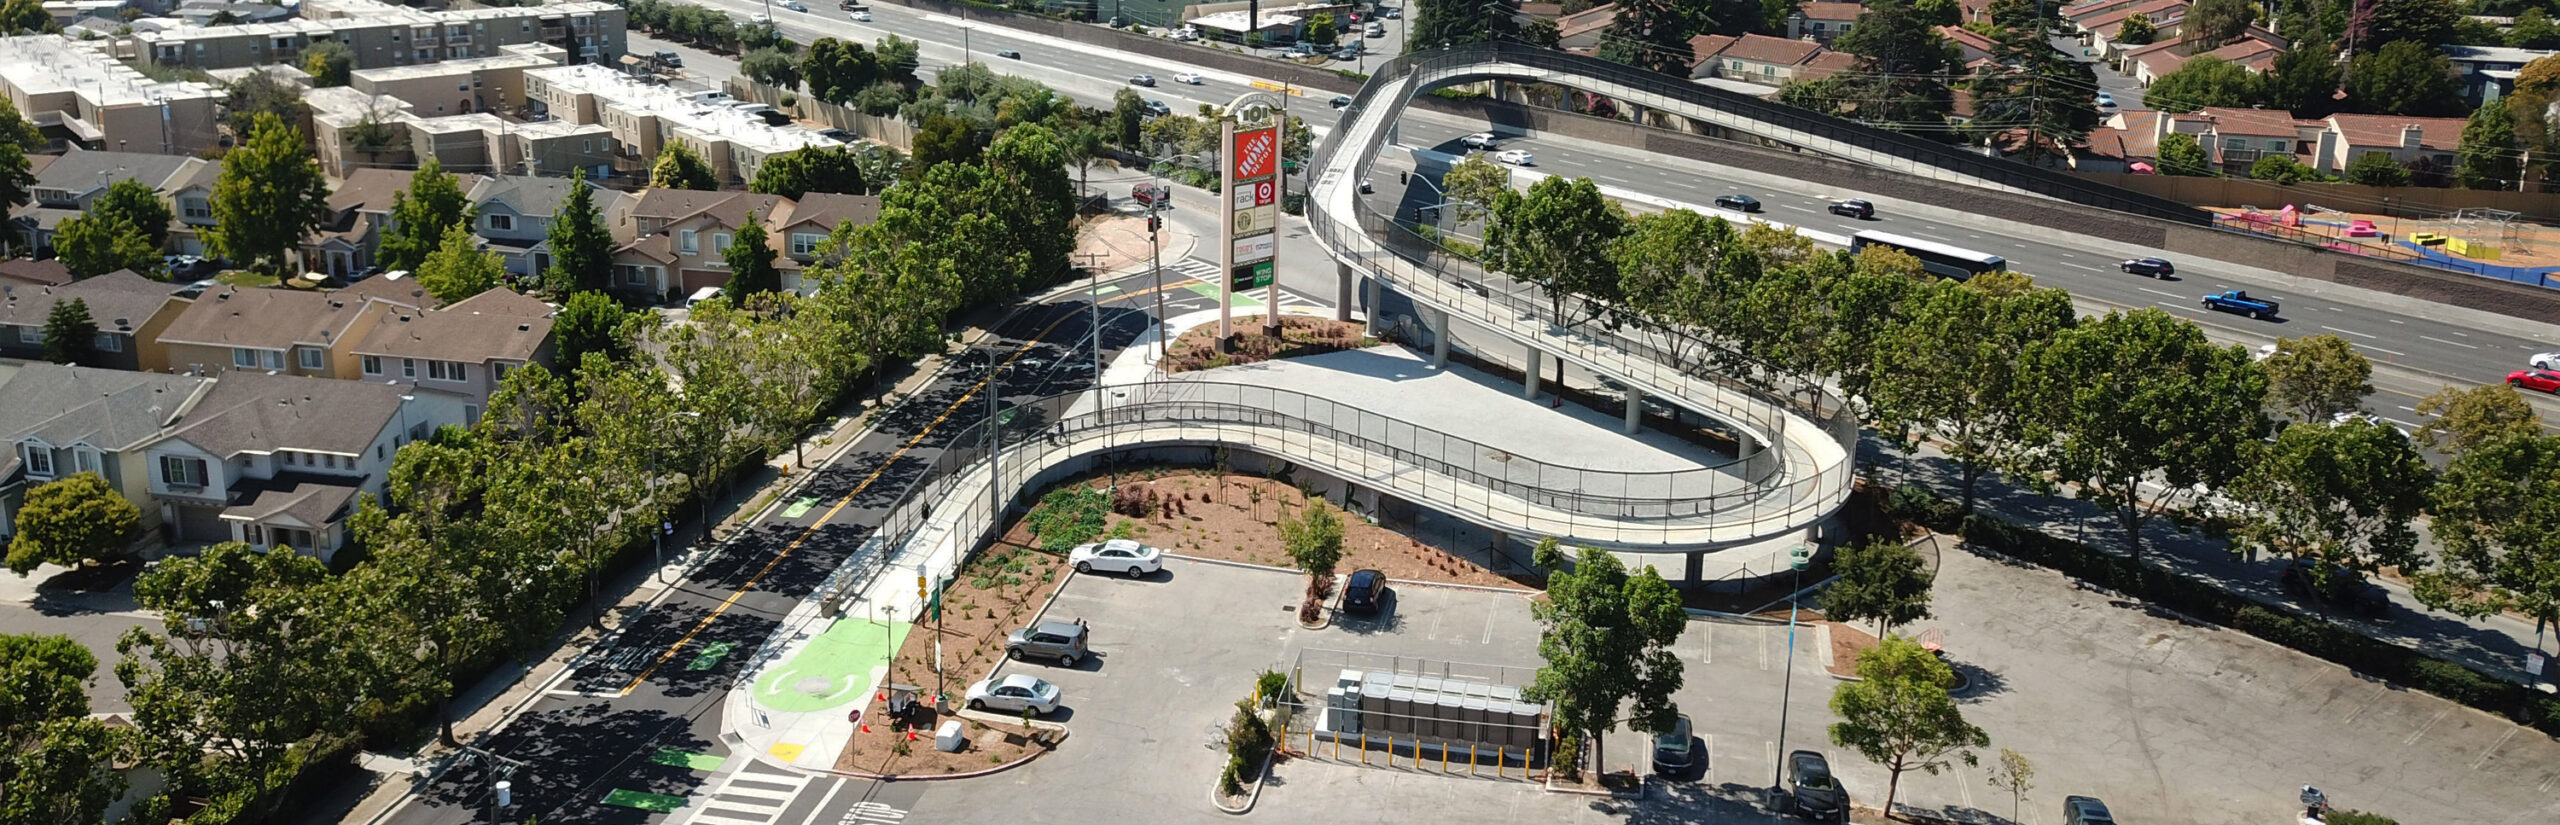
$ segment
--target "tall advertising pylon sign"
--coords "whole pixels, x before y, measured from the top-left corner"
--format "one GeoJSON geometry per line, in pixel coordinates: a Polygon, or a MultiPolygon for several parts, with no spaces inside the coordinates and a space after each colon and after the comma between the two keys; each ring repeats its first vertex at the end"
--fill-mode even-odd
{"type": "Polygon", "coordinates": [[[1222,350],[1231,344],[1233,299],[1236,292],[1267,287],[1266,308],[1269,324],[1276,325],[1279,298],[1276,277],[1277,228],[1283,184],[1281,169],[1282,126],[1239,130],[1232,118],[1222,121],[1222,143],[1228,150],[1223,165],[1223,191],[1230,203],[1222,213],[1222,280],[1218,329],[1219,346],[1222,350]]]}

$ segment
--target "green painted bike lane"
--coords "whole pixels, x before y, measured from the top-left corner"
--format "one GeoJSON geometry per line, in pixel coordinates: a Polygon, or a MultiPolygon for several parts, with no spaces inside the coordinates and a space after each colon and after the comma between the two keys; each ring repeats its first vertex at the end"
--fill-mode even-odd
{"type": "Polygon", "coordinates": [[[911,629],[910,623],[847,618],[838,620],[786,661],[767,670],[755,681],[753,697],[757,705],[774,711],[794,713],[821,711],[869,699],[875,687],[875,672],[884,673],[891,659],[911,629]]]}

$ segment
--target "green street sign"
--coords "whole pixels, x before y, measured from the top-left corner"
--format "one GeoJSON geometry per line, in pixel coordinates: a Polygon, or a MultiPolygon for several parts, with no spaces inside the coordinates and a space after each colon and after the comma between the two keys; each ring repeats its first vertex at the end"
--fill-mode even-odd
{"type": "Polygon", "coordinates": [[[1274,276],[1273,262],[1267,260],[1248,264],[1239,265],[1231,272],[1230,289],[1234,291],[1242,291],[1270,286],[1273,282],[1274,276]]]}

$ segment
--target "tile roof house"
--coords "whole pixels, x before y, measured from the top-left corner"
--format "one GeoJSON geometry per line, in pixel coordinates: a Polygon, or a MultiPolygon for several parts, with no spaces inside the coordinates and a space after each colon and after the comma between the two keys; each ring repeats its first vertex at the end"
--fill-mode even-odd
{"type": "Polygon", "coordinates": [[[2294,157],[2297,161],[2314,165],[2328,139],[2325,122],[2297,120],[2285,111],[2225,107],[2207,107],[2191,113],[2158,118],[2159,137],[2174,133],[2192,136],[2207,151],[2218,168],[2226,174],[2245,176],[2251,165],[2263,157],[2279,154],[2294,157]]]}
{"type": "Polygon", "coordinates": [[[2124,110],[2116,113],[2090,131],[2085,147],[2073,157],[2074,168],[2080,171],[2103,172],[2127,172],[2133,163],[2147,163],[2157,167],[2157,143],[2161,113],[2149,110],[2124,110]]]}
{"type": "Polygon", "coordinates": [[[1558,47],[1571,51],[1586,52],[1596,49],[1606,31],[1616,21],[1617,11],[1614,4],[1594,6],[1581,12],[1559,16],[1555,21],[1558,29],[1558,47]]]}
{"type": "Polygon", "coordinates": [[[53,233],[63,221],[85,212],[93,200],[116,181],[131,179],[149,185],[165,199],[178,184],[191,180],[200,169],[212,164],[194,157],[124,152],[94,151],[70,151],[45,166],[30,189],[32,204],[17,209],[12,216],[23,238],[38,250],[49,250],[53,233]]]}
{"type": "Polygon", "coordinates": [[[392,456],[398,448],[443,426],[462,424],[463,400],[451,395],[391,384],[240,371],[221,373],[197,403],[146,449],[150,494],[173,543],[240,541],[262,548],[287,547],[328,561],[346,540],[345,520],[354,513],[360,496],[382,496],[392,456]]]}
{"type": "Polygon", "coordinates": [[[1855,22],[1866,10],[1861,2],[1839,2],[1835,0],[1815,0],[1799,4],[1787,17],[1787,38],[1792,39],[1811,39],[1826,46],[1832,44],[1835,39],[1851,30],[1855,22]]]}
{"type": "Polygon", "coordinates": [[[361,339],[394,310],[416,306],[360,293],[279,288],[245,288],[221,284],[201,294],[158,337],[166,350],[167,368],[177,372],[212,373],[227,370],[271,371],[331,378],[355,378],[359,364],[347,344],[361,339]]]}
{"type": "Polygon", "coordinates": [[[1991,39],[1975,31],[1954,26],[1938,26],[1935,31],[1942,37],[1958,48],[1959,58],[1956,62],[1961,65],[1990,58],[1996,47],[1991,39]]]}
{"type": "Polygon", "coordinates": [[[2353,114],[2335,114],[2321,122],[2330,138],[2322,142],[2312,165],[2332,174],[2340,172],[2354,160],[2370,152],[2383,152],[2404,165],[2450,170],[2453,166],[2466,119],[2353,114]]]}
{"type": "Polygon", "coordinates": [[[1690,63],[1692,78],[1702,78],[1713,77],[1716,67],[1712,59],[1736,41],[1736,37],[1717,34],[1701,34],[1692,36],[1689,41],[1692,52],[1690,63]]]}
{"type": "Polygon", "coordinates": [[[2066,11],[2067,18],[2086,35],[2102,60],[2114,60],[2126,49],[2175,40],[2188,5],[2188,0],[2140,0],[2136,2],[2095,4],[2088,10],[2075,13],[2066,11]],[[2117,40],[2124,22],[2137,12],[2151,23],[2155,34],[2150,43],[2126,45],[2117,40]]]}
{"type": "Polygon", "coordinates": [[[117,369],[158,371],[167,369],[166,352],[157,337],[180,316],[190,302],[174,295],[171,285],[144,278],[126,270],[52,287],[0,285],[0,357],[36,360],[45,357],[45,325],[56,304],[75,299],[82,301],[97,330],[87,365],[117,369]]]}
{"type": "MultiPolygon", "coordinates": [[[[549,266],[548,232],[553,217],[568,199],[576,182],[558,177],[501,176],[482,178],[466,192],[475,209],[474,230],[490,250],[504,257],[508,271],[520,278],[535,278],[549,266]]],[[[621,194],[611,190],[598,189],[591,192],[600,212],[621,194]]]]}
{"type": "Polygon", "coordinates": [[[10,447],[0,458],[0,542],[8,537],[26,490],[81,472],[96,473],[141,510],[145,529],[158,527],[160,513],[150,495],[148,464],[142,448],[160,436],[164,428],[187,412],[213,383],[206,378],[38,363],[25,365],[0,378],[0,436],[10,447]]]}
{"type": "Polygon", "coordinates": [[[445,392],[467,398],[463,422],[475,424],[489,397],[509,371],[532,363],[548,364],[554,351],[552,306],[500,286],[436,311],[396,307],[362,339],[347,349],[356,355],[362,382],[387,382],[445,392]]]}
{"type": "Polygon", "coordinates": [[[2283,42],[2252,28],[2246,36],[2233,42],[2199,54],[2191,51],[2191,44],[2172,39],[2124,51],[2123,58],[2131,74],[2143,85],[2148,86],[2159,78],[2177,70],[2197,57],[2207,55],[2242,66],[2255,73],[2264,73],[2271,68],[2274,60],[2284,49],[2283,42]]]}
{"type": "MultiPolygon", "coordinates": [[[[1713,55],[1701,68],[1712,66],[1712,76],[1772,86],[1782,85],[1796,77],[1800,68],[1823,50],[1821,44],[1809,41],[1778,38],[1746,33],[1713,55]]],[[[1693,70],[1692,77],[1702,76],[1699,71],[1693,70]]]]}

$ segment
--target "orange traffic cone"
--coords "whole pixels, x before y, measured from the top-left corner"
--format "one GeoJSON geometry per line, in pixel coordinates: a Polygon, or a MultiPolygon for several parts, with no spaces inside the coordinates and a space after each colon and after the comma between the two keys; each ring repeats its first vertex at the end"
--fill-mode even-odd
{"type": "Polygon", "coordinates": [[[917,733],[912,729],[906,730],[906,739],[911,742],[917,740],[917,733]]]}
{"type": "Polygon", "coordinates": [[[860,726],[860,731],[863,733],[869,733],[869,727],[866,723],[860,726]]]}

